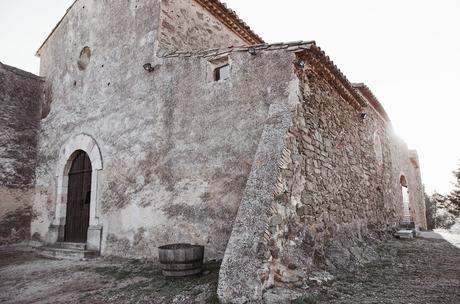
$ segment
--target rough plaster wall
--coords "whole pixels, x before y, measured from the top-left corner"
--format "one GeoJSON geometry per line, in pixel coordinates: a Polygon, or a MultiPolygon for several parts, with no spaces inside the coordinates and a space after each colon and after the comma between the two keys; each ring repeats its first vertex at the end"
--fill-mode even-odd
{"type": "Polygon", "coordinates": [[[36,158],[36,147],[40,116],[40,105],[43,93],[43,81],[37,76],[0,63],[0,197],[0,244],[13,243],[28,239],[30,235],[30,224],[32,215],[31,200],[36,158]]]}
{"type": "MultiPolygon", "coordinates": [[[[46,77],[46,86],[53,95],[52,101],[48,105],[51,111],[44,116],[40,134],[37,173],[37,185],[34,202],[34,212],[38,215],[32,226],[32,233],[36,233],[45,239],[48,228],[54,216],[56,197],[56,169],[58,154],[67,139],[80,133],[97,134],[102,130],[106,130],[107,142],[102,142],[103,146],[110,154],[117,153],[110,148],[113,142],[118,141],[118,147],[127,153],[139,148],[135,143],[131,144],[124,134],[136,129],[137,117],[143,112],[135,113],[124,110],[131,107],[130,102],[137,101],[139,86],[136,81],[143,73],[142,65],[153,57],[159,11],[159,1],[136,0],[124,1],[120,0],[110,1],[78,0],[42,48],[40,54],[40,75],[46,77]],[[80,70],[77,63],[81,50],[87,45],[91,50],[91,57],[86,70],[80,70]],[[131,120],[132,126],[124,125],[131,120]]],[[[138,137],[138,145],[144,141],[149,133],[138,137]]]]}
{"type": "MultiPolygon", "coordinates": [[[[108,177],[103,195],[102,207],[107,214],[107,230],[114,230],[108,236],[108,252],[121,253],[125,251],[133,255],[143,255],[156,258],[156,246],[173,242],[195,242],[206,246],[206,256],[210,258],[222,258],[231,231],[234,218],[239,205],[269,106],[285,96],[287,76],[282,71],[287,59],[276,54],[257,57],[244,53],[230,57],[231,77],[223,82],[207,82],[208,62],[203,59],[168,59],[155,74],[143,76],[150,82],[155,81],[155,88],[150,90],[160,92],[160,96],[150,101],[162,108],[151,114],[152,124],[147,130],[143,125],[142,130],[155,132],[146,155],[140,162],[125,166],[126,170],[114,169],[118,173],[108,177]],[[110,242],[112,237],[119,238],[124,235],[125,242],[110,242]],[[126,182],[120,184],[119,174],[126,175],[126,182]],[[252,83],[251,91],[247,90],[246,83],[252,83]],[[262,80],[261,75],[270,75],[262,80]],[[277,75],[268,71],[279,71],[277,75]],[[263,62],[271,63],[262,67],[263,62]]],[[[110,164],[106,161],[106,171],[110,172],[110,164]]],[[[137,134],[132,135],[134,141],[137,134]]]]}
{"type": "Polygon", "coordinates": [[[71,11],[64,22],[43,50],[41,72],[53,86],[53,98],[49,115],[42,120],[35,206],[38,215],[31,228],[44,239],[54,214],[56,180],[54,176],[59,150],[68,138],[83,133],[93,136],[102,152],[103,170],[99,172],[99,194],[98,211],[103,230],[102,254],[152,258],[157,258],[157,246],[173,242],[192,242],[206,245],[206,258],[222,258],[252,162],[269,106],[286,95],[287,72],[283,71],[290,59],[278,52],[254,56],[244,53],[235,54],[230,58],[231,74],[228,80],[208,83],[208,63],[205,59],[191,58],[154,59],[159,65],[152,74],[143,70],[142,65],[153,60],[155,39],[150,40],[150,22],[139,22],[145,17],[154,20],[156,11],[144,12],[142,3],[136,1],[139,11],[127,2],[117,2],[108,8],[103,4],[90,1],[79,1],[78,6],[71,11]],[[77,70],[76,56],[85,44],[92,49],[91,59],[86,71],[77,70]]]}
{"type": "Polygon", "coordinates": [[[159,48],[168,51],[177,50],[188,50],[205,49],[217,47],[227,47],[233,45],[245,45],[247,43],[222,23],[204,8],[193,0],[161,0],[161,7],[159,39],[159,48]]]}

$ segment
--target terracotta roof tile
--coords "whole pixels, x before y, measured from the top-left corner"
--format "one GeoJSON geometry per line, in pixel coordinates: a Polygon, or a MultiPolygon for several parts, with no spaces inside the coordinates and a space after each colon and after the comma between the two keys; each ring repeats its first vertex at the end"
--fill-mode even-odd
{"type": "Polygon", "coordinates": [[[241,19],[238,16],[234,11],[228,8],[226,4],[218,0],[194,0],[198,3],[204,7],[228,27],[249,44],[262,43],[264,42],[262,38],[252,31],[252,29],[241,19]]]}
{"type": "Polygon", "coordinates": [[[216,49],[216,48],[201,50],[195,50],[183,52],[184,51],[175,51],[164,53],[161,57],[165,58],[176,57],[181,56],[182,57],[186,55],[196,57],[212,57],[220,55],[228,54],[234,52],[247,52],[251,49],[258,51],[268,51],[283,50],[291,52],[296,51],[308,49],[310,48],[310,45],[315,45],[315,41],[295,41],[297,42],[281,43],[275,43],[269,44],[267,43],[254,45],[232,46],[224,48],[216,49]]]}
{"type": "Polygon", "coordinates": [[[373,108],[381,115],[384,120],[389,122],[390,120],[388,115],[385,110],[383,106],[369,88],[368,86],[363,83],[352,83],[353,87],[360,92],[373,108]]]}

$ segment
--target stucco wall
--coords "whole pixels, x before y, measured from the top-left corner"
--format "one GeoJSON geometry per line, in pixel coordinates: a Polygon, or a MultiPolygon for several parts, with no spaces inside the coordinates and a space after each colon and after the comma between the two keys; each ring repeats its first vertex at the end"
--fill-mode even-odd
{"type": "Polygon", "coordinates": [[[55,213],[57,178],[56,169],[60,151],[67,141],[83,133],[94,139],[100,150],[104,168],[98,173],[97,219],[102,228],[102,254],[157,258],[157,246],[174,242],[191,242],[206,245],[206,258],[222,258],[266,117],[271,104],[281,102],[288,94],[287,84],[294,76],[290,67],[290,56],[275,52],[255,57],[246,52],[231,55],[229,61],[231,70],[229,80],[212,82],[210,63],[202,57],[161,59],[154,56],[155,30],[149,27],[152,22],[141,23],[140,19],[155,20],[157,11],[141,7],[149,1],[137,2],[138,8],[124,1],[107,4],[80,0],[42,50],[41,72],[53,89],[53,99],[48,116],[43,119],[39,145],[39,158],[34,206],[37,216],[32,226],[32,233],[37,233],[46,241],[55,213]],[[81,72],[78,67],[76,58],[83,46],[89,46],[93,51],[87,68],[81,72]],[[147,73],[141,65],[152,60],[158,64],[153,72],[147,73]],[[121,31],[112,35],[114,27],[121,31]],[[251,90],[247,90],[247,83],[251,83],[251,90]]]}
{"type": "Polygon", "coordinates": [[[0,187],[0,244],[13,243],[28,239],[30,235],[30,224],[32,216],[31,203],[31,196],[35,172],[37,136],[40,118],[40,105],[43,94],[43,80],[34,75],[0,63],[0,187]]]}
{"type": "MultiPolygon", "coordinates": [[[[135,115],[126,110],[126,115],[122,114],[138,96],[136,92],[139,87],[135,81],[145,72],[141,66],[154,56],[156,34],[159,12],[159,1],[103,1],[79,0],[73,6],[45,43],[40,50],[40,75],[46,79],[45,85],[52,94],[52,98],[46,103],[47,107],[43,114],[42,127],[39,138],[39,146],[36,187],[34,202],[34,211],[37,217],[32,226],[32,233],[39,235],[42,240],[46,242],[49,227],[55,216],[57,181],[57,170],[59,154],[65,143],[80,133],[92,134],[104,129],[109,131],[123,129],[123,133],[133,129],[125,129],[125,121],[132,120],[135,125],[135,115]],[[79,64],[80,54],[84,47],[89,47],[91,55],[84,70],[79,64]]],[[[128,152],[131,147],[129,140],[121,135],[107,134],[109,150],[111,142],[119,140],[123,150],[128,152]]],[[[142,134],[139,141],[146,139],[142,134]]]]}
{"type": "Polygon", "coordinates": [[[243,45],[248,44],[199,4],[192,0],[161,0],[161,8],[159,38],[158,42],[160,49],[171,51],[174,50],[192,50],[243,45]]]}

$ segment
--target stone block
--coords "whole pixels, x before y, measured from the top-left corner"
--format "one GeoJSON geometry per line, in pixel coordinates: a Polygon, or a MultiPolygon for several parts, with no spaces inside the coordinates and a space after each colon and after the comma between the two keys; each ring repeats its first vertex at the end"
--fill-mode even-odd
{"type": "Polygon", "coordinates": [[[87,239],[87,249],[89,250],[96,251],[100,251],[101,247],[102,227],[103,226],[89,226],[88,230],[87,239]]]}

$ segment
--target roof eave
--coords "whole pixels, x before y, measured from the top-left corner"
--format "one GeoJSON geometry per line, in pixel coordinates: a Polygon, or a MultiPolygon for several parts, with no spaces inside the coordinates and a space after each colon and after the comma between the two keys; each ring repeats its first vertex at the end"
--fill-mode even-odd
{"type": "Polygon", "coordinates": [[[369,88],[368,86],[363,83],[353,83],[353,87],[361,93],[369,103],[376,111],[385,121],[390,122],[390,119],[388,115],[383,106],[377,98],[369,88]]]}
{"type": "Polygon", "coordinates": [[[218,0],[194,0],[199,4],[207,10],[215,17],[246,42],[249,44],[257,44],[264,43],[263,39],[255,33],[252,30],[243,20],[241,20],[235,12],[227,7],[225,4],[218,0]]]}

